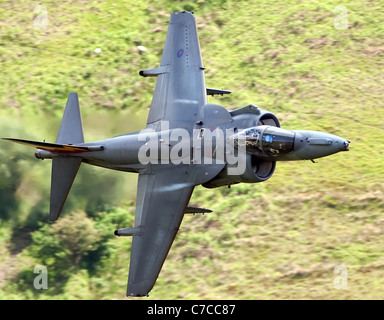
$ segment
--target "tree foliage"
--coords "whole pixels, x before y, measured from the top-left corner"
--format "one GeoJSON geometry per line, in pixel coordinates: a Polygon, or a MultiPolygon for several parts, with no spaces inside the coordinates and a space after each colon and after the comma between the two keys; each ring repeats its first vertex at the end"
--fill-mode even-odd
{"type": "Polygon", "coordinates": [[[31,234],[32,238],[32,243],[29,250],[31,256],[37,259],[43,265],[47,266],[57,276],[65,277],[79,267],[81,260],[91,252],[97,249],[97,244],[101,237],[99,230],[95,229],[94,222],[82,211],[74,211],[51,225],[47,224],[31,234]]]}

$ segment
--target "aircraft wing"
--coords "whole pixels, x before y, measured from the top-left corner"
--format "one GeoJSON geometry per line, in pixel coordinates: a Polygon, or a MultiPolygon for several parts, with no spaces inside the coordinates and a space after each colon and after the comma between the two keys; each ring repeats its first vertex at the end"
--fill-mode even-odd
{"type": "Polygon", "coordinates": [[[163,167],[152,173],[139,174],[136,204],[135,221],[135,227],[117,230],[117,235],[133,235],[127,291],[127,296],[142,296],[147,295],[152,288],[156,280],[169,251],[180,225],[186,208],[194,188],[193,178],[186,170],[185,166],[172,167],[172,169],[163,167]]]}
{"type": "MultiPolygon", "coordinates": [[[[223,168],[225,164],[212,164],[208,166],[201,164],[176,164],[149,164],[143,172],[139,173],[134,227],[116,230],[115,235],[133,236],[127,291],[127,296],[140,296],[147,295],[152,288],[158,276],[182,221],[183,215],[195,186],[204,183],[217,175],[223,168]]],[[[166,120],[168,129],[178,128],[193,129],[204,118],[204,124],[214,128],[223,118],[227,121],[231,119],[227,111],[225,118],[213,104],[209,110],[202,109],[207,102],[207,93],[205,83],[204,71],[195,21],[193,14],[188,12],[177,12],[171,14],[170,20],[160,67],[140,71],[140,75],[147,77],[157,77],[155,90],[147,122],[147,128],[158,131],[162,129],[162,122],[166,120]]]]}
{"type": "Polygon", "coordinates": [[[171,15],[165,43],[161,61],[159,68],[140,71],[141,76],[157,76],[157,81],[147,121],[147,126],[155,130],[159,130],[160,121],[169,121],[169,128],[183,127],[184,128],[193,128],[194,124],[199,120],[199,113],[203,105],[207,103],[207,98],[204,71],[199,42],[195,21],[193,14],[189,12],[174,12],[171,15]]]}
{"type": "Polygon", "coordinates": [[[116,230],[114,234],[124,236],[133,236],[127,291],[127,296],[146,296],[154,285],[176,235],[180,225],[195,186],[211,179],[221,171],[224,165],[213,164],[208,168],[202,165],[181,164],[177,165],[170,164],[164,165],[159,164],[150,166],[145,172],[139,174],[138,181],[134,227],[116,230]]]}

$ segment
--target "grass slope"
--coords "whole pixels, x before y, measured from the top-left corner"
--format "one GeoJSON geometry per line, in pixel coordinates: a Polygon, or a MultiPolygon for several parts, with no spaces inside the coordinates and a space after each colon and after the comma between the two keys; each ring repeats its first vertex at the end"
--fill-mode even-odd
{"type": "MultiPolygon", "coordinates": [[[[384,273],[383,247],[384,220],[383,117],[383,59],[384,51],[383,8],[378,1],[348,0],[348,30],[334,28],[335,3],[331,1],[164,1],[44,1],[48,14],[48,28],[36,29],[33,24],[39,13],[33,13],[37,2],[19,1],[0,1],[0,38],[0,135],[53,141],[68,93],[74,91],[79,93],[86,139],[90,141],[144,128],[156,80],[139,78],[138,70],[159,66],[170,12],[178,10],[195,10],[206,74],[207,86],[232,90],[232,95],[209,100],[231,109],[253,103],[276,114],[284,128],[326,131],[352,140],[351,151],[320,160],[315,165],[310,162],[279,163],[273,177],[263,184],[241,185],[213,190],[197,187],[190,203],[211,208],[215,212],[204,216],[186,216],[156,285],[150,294],[150,299],[383,299],[384,273]],[[336,289],[334,267],[346,264],[348,272],[348,289],[336,289]],[[137,46],[145,46],[147,51],[141,52],[137,46]]],[[[129,263],[130,240],[109,236],[115,228],[132,222],[135,191],[135,176],[83,167],[70,196],[66,217],[75,211],[99,212],[88,216],[87,228],[99,230],[98,250],[109,250],[93,268],[85,264],[68,269],[67,280],[53,290],[37,291],[32,288],[34,266],[45,262],[50,273],[61,274],[49,259],[43,261],[33,254],[44,244],[42,235],[53,237],[47,225],[30,222],[45,218],[49,188],[49,163],[34,161],[29,149],[0,142],[4,161],[0,173],[7,182],[17,174],[16,181],[0,187],[18,199],[11,214],[1,212],[0,241],[0,299],[123,299],[129,263]],[[107,178],[110,187],[99,190],[107,178]],[[91,207],[92,201],[100,203],[100,207],[91,207]]],[[[54,252],[55,259],[68,255],[67,251],[54,252]]]]}

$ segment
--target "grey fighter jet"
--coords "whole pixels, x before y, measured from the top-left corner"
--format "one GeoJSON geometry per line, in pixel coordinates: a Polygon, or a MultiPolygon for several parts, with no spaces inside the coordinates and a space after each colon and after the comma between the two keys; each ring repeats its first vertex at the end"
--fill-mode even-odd
{"type": "Polygon", "coordinates": [[[5,138],[10,141],[36,147],[35,156],[40,159],[52,159],[51,191],[49,219],[54,220],[58,219],[81,163],[85,163],[110,169],[138,173],[138,183],[134,226],[115,230],[115,236],[132,236],[132,247],[126,296],[146,296],[152,289],[173,242],[185,213],[205,213],[211,210],[187,207],[194,187],[201,184],[205,187],[212,188],[240,183],[256,183],[266,181],[274,172],[277,161],[310,160],[348,150],[349,141],[327,133],[312,131],[282,129],[276,116],[252,104],[230,111],[219,105],[207,103],[207,95],[221,95],[231,93],[226,90],[206,88],[204,70],[194,16],[191,12],[175,12],[171,15],[160,67],[139,71],[142,77],[157,77],[157,79],[146,128],[139,132],[130,133],[100,141],[85,143],[77,93],[70,93],[55,143],[51,143],[5,138]]]}

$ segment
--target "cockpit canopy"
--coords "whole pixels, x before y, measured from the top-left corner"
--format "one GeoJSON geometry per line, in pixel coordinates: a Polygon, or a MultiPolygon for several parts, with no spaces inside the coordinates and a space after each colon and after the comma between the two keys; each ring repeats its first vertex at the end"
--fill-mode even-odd
{"type": "Polygon", "coordinates": [[[277,127],[269,126],[257,126],[249,128],[240,131],[234,135],[234,140],[235,146],[241,144],[245,144],[247,152],[253,154],[258,154],[263,153],[269,156],[275,156],[288,153],[293,151],[295,134],[294,132],[277,127]]]}

